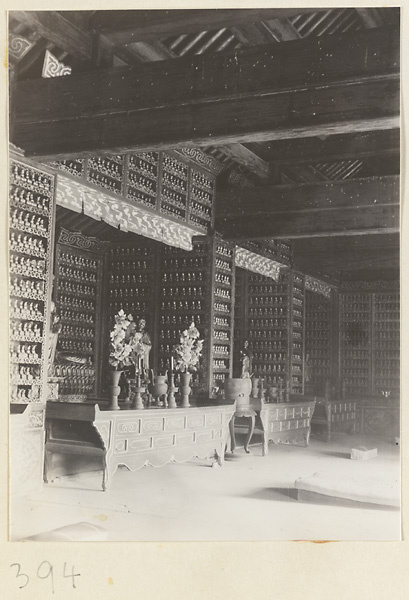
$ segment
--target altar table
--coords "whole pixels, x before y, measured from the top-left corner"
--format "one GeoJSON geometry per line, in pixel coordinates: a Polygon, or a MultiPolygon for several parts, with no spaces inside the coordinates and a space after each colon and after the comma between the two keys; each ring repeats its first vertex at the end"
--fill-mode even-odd
{"type": "Polygon", "coordinates": [[[69,457],[80,454],[101,457],[103,468],[102,490],[107,489],[118,466],[123,465],[133,471],[148,465],[159,467],[171,462],[183,463],[195,457],[204,459],[212,455],[219,465],[223,465],[225,448],[229,432],[229,422],[235,410],[235,405],[226,405],[183,408],[156,408],[140,410],[106,410],[95,403],[78,403],[48,402],[46,414],[45,481],[53,480],[54,474],[54,462],[57,456],[69,457]]]}

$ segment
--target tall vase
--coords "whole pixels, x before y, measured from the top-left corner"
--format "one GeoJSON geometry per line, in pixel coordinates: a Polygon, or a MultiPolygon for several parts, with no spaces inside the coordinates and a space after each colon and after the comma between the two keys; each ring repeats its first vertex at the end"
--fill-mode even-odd
{"type": "Polygon", "coordinates": [[[118,371],[112,370],[114,371],[109,371],[110,379],[109,392],[110,390],[109,410],[119,410],[120,408],[118,404],[118,396],[120,393],[121,389],[119,385],[119,381],[122,371],[118,371]]]}
{"type": "Polygon", "coordinates": [[[186,408],[190,406],[189,400],[189,396],[192,390],[191,389],[190,385],[191,377],[191,373],[181,373],[181,394],[182,402],[181,406],[182,408],[186,408]]]}

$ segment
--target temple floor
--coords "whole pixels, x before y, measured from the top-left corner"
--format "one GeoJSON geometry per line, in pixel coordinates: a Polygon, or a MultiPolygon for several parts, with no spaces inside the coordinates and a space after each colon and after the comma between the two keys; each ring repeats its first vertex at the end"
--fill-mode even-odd
{"type": "Polygon", "coordinates": [[[197,460],[182,464],[170,464],[158,469],[147,467],[135,472],[120,467],[114,476],[109,491],[100,491],[101,471],[94,471],[64,478],[44,486],[42,491],[13,501],[10,519],[10,540],[17,541],[65,526],[86,522],[103,528],[102,541],[148,541],[309,540],[400,540],[400,510],[391,507],[347,502],[323,496],[311,502],[297,501],[294,488],[295,480],[318,473],[336,474],[347,482],[349,478],[376,481],[379,487],[399,495],[400,465],[399,447],[390,442],[380,443],[373,438],[360,435],[334,434],[331,443],[312,437],[308,448],[270,444],[268,457],[261,456],[261,437],[255,434],[249,455],[243,451],[243,434],[237,433],[238,447],[234,454],[227,453],[224,467],[211,468],[211,461],[197,460]],[[360,446],[378,449],[378,457],[358,462],[350,459],[351,449],[360,446]]]}

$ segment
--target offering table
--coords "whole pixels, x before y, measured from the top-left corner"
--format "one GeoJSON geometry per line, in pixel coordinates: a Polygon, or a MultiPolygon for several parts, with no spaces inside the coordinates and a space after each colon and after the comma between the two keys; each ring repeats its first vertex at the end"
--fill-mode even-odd
{"type": "Polygon", "coordinates": [[[195,457],[203,459],[213,455],[219,465],[223,465],[225,448],[229,431],[229,422],[235,410],[235,405],[227,405],[179,408],[157,408],[138,410],[106,410],[94,402],[78,403],[48,402],[46,414],[45,482],[54,479],[54,458],[63,456],[69,464],[69,458],[79,454],[101,457],[103,468],[102,490],[107,489],[118,466],[123,465],[132,471],[147,465],[158,467],[171,462],[185,462],[195,457]]]}
{"type": "MultiPolygon", "coordinates": [[[[315,400],[305,400],[275,403],[267,403],[262,399],[257,399],[251,398],[247,407],[253,411],[259,417],[263,436],[263,456],[268,454],[268,442],[272,441],[276,444],[282,444],[308,446],[311,427],[311,420],[314,412],[315,404],[315,400]]],[[[254,423],[253,418],[246,437],[245,446],[246,453],[248,448],[254,429],[254,423]]],[[[234,420],[232,420],[230,426],[231,430],[232,448],[233,452],[235,447],[234,420]]],[[[250,413],[245,415],[245,407],[241,406],[241,412],[237,411],[235,416],[250,416],[250,413]]]]}

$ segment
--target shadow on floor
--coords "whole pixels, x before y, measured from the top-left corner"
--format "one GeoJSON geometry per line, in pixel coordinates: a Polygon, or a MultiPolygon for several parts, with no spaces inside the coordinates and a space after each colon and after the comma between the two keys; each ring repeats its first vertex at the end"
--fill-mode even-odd
{"type": "Polygon", "coordinates": [[[296,498],[300,504],[312,504],[326,506],[336,506],[346,508],[355,508],[368,510],[389,511],[395,512],[400,510],[400,507],[377,504],[369,502],[362,502],[355,500],[343,498],[302,490],[293,490],[296,494],[296,498]]]}
{"type": "Polygon", "coordinates": [[[326,456],[340,458],[351,460],[351,453],[349,452],[341,452],[322,449],[321,448],[320,452],[326,456]]]}
{"type": "Polygon", "coordinates": [[[246,496],[249,499],[254,499],[274,501],[296,501],[297,497],[296,498],[297,491],[293,488],[262,488],[246,496]]]}

